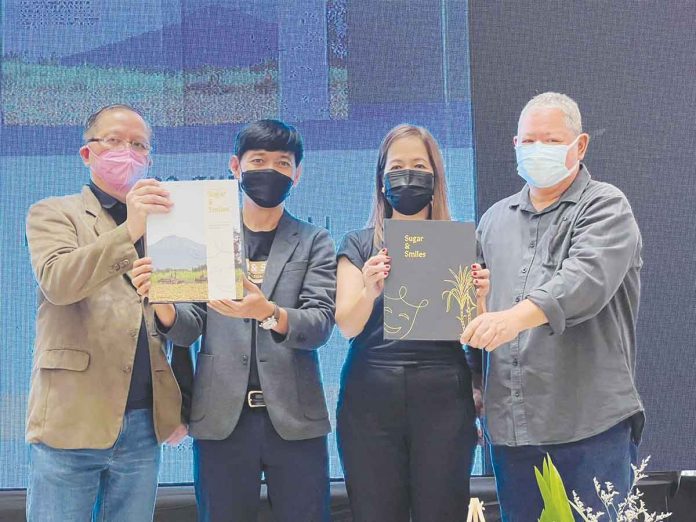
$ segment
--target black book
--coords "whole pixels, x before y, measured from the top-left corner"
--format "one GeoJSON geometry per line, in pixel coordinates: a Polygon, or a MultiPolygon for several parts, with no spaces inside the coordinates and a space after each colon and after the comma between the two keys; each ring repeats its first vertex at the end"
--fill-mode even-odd
{"type": "Polygon", "coordinates": [[[473,223],[466,223],[450,221],[416,221],[387,219],[384,226],[385,246],[391,259],[391,271],[385,282],[384,295],[384,338],[408,340],[458,340],[468,323],[476,316],[477,306],[471,266],[476,260],[475,227],[473,223]]]}

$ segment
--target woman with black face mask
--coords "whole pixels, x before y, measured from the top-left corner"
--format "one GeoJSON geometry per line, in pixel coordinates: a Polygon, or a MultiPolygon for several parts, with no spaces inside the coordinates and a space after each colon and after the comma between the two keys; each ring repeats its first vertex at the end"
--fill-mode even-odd
{"type": "MultiPolygon", "coordinates": [[[[458,342],[385,340],[383,336],[383,288],[390,269],[389,253],[383,246],[384,218],[408,220],[450,220],[442,157],[436,141],[426,129],[409,125],[401,125],[389,131],[380,148],[376,176],[376,195],[368,228],[347,233],[338,251],[336,322],[343,335],[350,339],[350,350],[343,368],[337,416],[337,438],[354,520],[358,522],[465,521],[469,500],[469,478],[477,438],[471,374],[462,346],[458,342]]],[[[482,302],[488,290],[488,272],[476,264],[473,268],[479,297],[482,302]]]]}

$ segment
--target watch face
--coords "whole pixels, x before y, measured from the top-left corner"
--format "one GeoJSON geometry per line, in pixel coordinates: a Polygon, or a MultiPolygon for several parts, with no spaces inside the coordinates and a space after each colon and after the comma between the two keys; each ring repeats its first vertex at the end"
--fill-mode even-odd
{"type": "Polygon", "coordinates": [[[273,316],[272,316],[259,323],[259,326],[264,329],[268,330],[273,328],[274,327],[278,324],[277,319],[273,316]]]}

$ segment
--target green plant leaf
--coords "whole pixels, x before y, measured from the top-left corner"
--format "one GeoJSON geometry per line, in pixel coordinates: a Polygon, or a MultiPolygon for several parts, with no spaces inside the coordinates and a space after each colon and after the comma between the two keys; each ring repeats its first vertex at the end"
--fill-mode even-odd
{"type": "Polygon", "coordinates": [[[535,474],[542,498],[544,502],[544,508],[539,519],[540,522],[574,522],[574,519],[570,503],[560,474],[554,465],[548,453],[542,465],[542,471],[535,467],[535,474]]]}
{"type": "Polygon", "coordinates": [[[540,520],[544,520],[545,515],[547,514],[547,509],[552,505],[551,499],[551,495],[546,479],[536,466],[534,467],[537,482],[545,507],[542,512],[540,520]]]}

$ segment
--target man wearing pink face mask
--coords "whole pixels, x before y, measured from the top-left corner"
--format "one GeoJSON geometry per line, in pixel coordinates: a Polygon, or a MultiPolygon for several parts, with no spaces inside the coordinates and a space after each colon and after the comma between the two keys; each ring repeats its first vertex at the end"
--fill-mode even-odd
{"type": "Polygon", "coordinates": [[[141,522],[153,520],[161,442],[178,443],[187,433],[181,421],[181,395],[165,354],[163,338],[157,333],[152,307],[138,296],[129,276],[134,262],[143,256],[143,237],[147,214],[168,212],[171,204],[167,193],[156,180],[145,179],[149,166],[151,129],[139,113],[127,105],[113,105],[102,108],[87,120],[80,155],[92,176],[80,194],[46,199],[32,206],[27,217],[27,235],[33,270],[39,287],[34,360],[29,401],[26,438],[30,446],[31,465],[27,501],[28,522],[54,520],[95,520],[141,522]]]}

